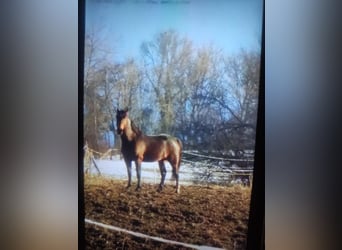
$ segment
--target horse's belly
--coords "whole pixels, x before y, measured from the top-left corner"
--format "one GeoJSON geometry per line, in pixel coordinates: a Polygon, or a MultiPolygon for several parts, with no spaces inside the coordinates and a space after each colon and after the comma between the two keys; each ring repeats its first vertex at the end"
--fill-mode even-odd
{"type": "Polygon", "coordinates": [[[146,157],[143,159],[143,162],[153,162],[158,161],[158,160],[154,158],[150,158],[146,157]]]}
{"type": "Polygon", "coordinates": [[[143,161],[146,162],[152,162],[161,160],[165,159],[165,154],[162,152],[153,152],[149,153],[145,153],[143,157],[143,161]]]}

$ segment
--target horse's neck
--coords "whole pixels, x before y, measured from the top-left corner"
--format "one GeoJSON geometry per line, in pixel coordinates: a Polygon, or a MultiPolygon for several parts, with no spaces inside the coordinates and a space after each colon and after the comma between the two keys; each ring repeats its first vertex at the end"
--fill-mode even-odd
{"type": "Polygon", "coordinates": [[[127,125],[124,131],[124,135],[123,135],[125,140],[129,141],[133,141],[136,137],[140,135],[140,134],[136,133],[138,132],[133,130],[131,122],[129,119],[128,126],[127,125]]]}

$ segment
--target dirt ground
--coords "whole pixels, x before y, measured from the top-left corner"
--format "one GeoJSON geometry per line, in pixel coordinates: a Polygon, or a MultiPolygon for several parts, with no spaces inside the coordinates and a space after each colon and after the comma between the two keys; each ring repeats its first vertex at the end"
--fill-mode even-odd
{"type": "MultiPolygon", "coordinates": [[[[94,221],[161,238],[197,245],[203,245],[228,249],[244,249],[247,235],[247,228],[251,189],[247,187],[235,186],[230,187],[214,186],[181,186],[181,193],[176,195],[174,186],[166,186],[161,193],[157,192],[157,185],[144,183],[140,191],[135,191],[135,182],[130,190],[126,190],[126,181],[86,175],[84,180],[85,186],[85,217],[94,221]]],[[[148,239],[132,236],[122,232],[117,232],[86,223],[85,233],[86,249],[190,249],[182,246],[168,244],[148,239]]]]}

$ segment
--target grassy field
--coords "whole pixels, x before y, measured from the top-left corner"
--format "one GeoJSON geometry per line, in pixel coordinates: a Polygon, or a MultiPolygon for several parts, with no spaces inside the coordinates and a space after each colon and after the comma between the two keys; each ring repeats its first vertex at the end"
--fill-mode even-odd
{"type": "MultiPolygon", "coordinates": [[[[136,192],[134,184],[130,190],[125,189],[127,182],[108,178],[85,175],[85,217],[98,222],[157,237],[197,245],[203,245],[228,249],[244,249],[247,233],[247,228],[251,188],[236,186],[229,187],[213,186],[181,186],[181,193],[176,195],[174,186],[166,186],[161,193],[157,192],[157,185],[143,183],[141,191],[136,192]]],[[[137,237],[103,228],[86,223],[85,235],[86,241],[86,249],[190,249],[183,247],[177,246],[137,237]]]]}

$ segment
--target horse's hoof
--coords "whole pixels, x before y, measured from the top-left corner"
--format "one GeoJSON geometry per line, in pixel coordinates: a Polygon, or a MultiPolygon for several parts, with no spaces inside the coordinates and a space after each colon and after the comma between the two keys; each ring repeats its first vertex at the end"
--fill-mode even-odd
{"type": "Polygon", "coordinates": [[[141,187],[138,187],[134,190],[136,191],[140,191],[141,189],[141,187]]]}
{"type": "Polygon", "coordinates": [[[127,191],[131,186],[132,185],[127,185],[126,188],[127,191]]]}

